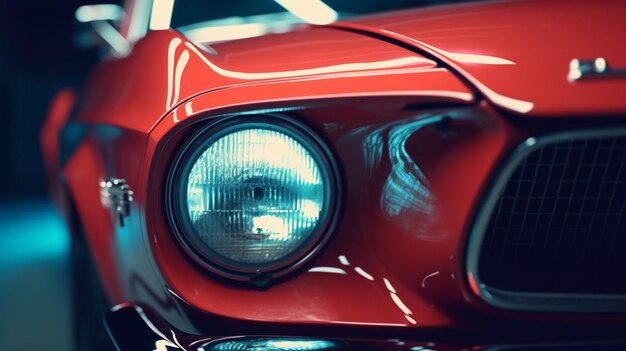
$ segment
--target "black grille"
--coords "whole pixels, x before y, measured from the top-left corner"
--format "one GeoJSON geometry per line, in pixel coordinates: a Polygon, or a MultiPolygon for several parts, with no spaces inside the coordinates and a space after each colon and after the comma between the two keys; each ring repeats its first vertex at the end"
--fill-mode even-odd
{"type": "Polygon", "coordinates": [[[610,136],[561,139],[536,148],[520,160],[500,193],[493,209],[482,243],[478,265],[479,277],[484,284],[491,288],[520,292],[568,293],[595,294],[626,294],[626,136],[610,136]]]}

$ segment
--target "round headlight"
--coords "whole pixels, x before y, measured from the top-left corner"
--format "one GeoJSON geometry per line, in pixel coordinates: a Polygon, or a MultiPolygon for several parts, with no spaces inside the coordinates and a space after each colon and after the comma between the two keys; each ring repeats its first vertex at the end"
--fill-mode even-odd
{"type": "Polygon", "coordinates": [[[207,263],[209,268],[228,275],[254,275],[277,272],[300,263],[312,254],[324,239],[334,212],[336,187],[332,164],[327,150],[304,129],[282,119],[253,119],[248,118],[219,123],[207,129],[194,140],[183,154],[174,173],[173,199],[175,216],[182,241],[202,263],[207,263]]]}

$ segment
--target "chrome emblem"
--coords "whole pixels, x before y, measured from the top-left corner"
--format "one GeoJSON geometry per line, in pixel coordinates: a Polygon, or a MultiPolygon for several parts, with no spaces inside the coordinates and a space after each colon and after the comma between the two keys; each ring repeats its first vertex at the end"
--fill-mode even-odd
{"type": "Polygon", "coordinates": [[[626,77],[626,69],[616,69],[610,68],[605,58],[599,57],[592,60],[585,60],[575,59],[571,60],[569,67],[569,72],[567,77],[568,81],[573,82],[590,79],[604,79],[626,77]]]}
{"type": "Polygon", "coordinates": [[[120,226],[124,227],[124,218],[130,216],[130,204],[133,200],[133,192],[124,179],[110,178],[109,180],[100,182],[100,196],[101,204],[106,208],[110,210],[114,218],[115,223],[120,226]]]}

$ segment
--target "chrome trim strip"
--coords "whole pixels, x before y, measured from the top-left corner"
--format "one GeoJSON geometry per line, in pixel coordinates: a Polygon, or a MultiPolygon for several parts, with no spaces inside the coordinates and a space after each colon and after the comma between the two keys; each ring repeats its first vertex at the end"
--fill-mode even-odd
{"type": "Polygon", "coordinates": [[[111,178],[106,181],[102,181],[99,183],[100,193],[100,200],[103,207],[110,210],[116,225],[123,227],[124,225],[124,218],[130,216],[130,204],[133,200],[133,192],[124,179],[115,178],[111,178]]]}
{"type": "Polygon", "coordinates": [[[480,280],[478,266],[483,239],[492,214],[501,193],[518,165],[527,155],[544,146],[564,140],[575,140],[607,137],[626,136],[626,127],[617,127],[619,128],[573,131],[565,132],[539,137],[530,137],[520,144],[509,157],[504,166],[499,170],[494,182],[485,197],[470,231],[466,261],[467,278],[472,286],[477,288],[476,295],[488,304],[502,309],[532,311],[557,312],[626,312],[626,295],[539,293],[516,292],[491,288],[480,280]]]}

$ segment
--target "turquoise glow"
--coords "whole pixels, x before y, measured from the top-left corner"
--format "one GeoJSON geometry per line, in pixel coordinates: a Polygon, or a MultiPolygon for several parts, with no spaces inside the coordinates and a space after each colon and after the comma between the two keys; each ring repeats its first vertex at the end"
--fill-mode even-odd
{"type": "Polygon", "coordinates": [[[70,249],[70,237],[63,220],[46,199],[12,199],[0,202],[0,286],[2,290],[0,298],[0,350],[36,350],[45,345],[56,350],[72,350],[72,319],[70,249]]]}
{"type": "Polygon", "coordinates": [[[208,349],[211,351],[291,351],[320,351],[333,350],[337,349],[337,344],[327,340],[322,340],[299,338],[256,338],[254,339],[242,339],[234,340],[230,339],[213,345],[208,349]]]}
{"type": "Polygon", "coordinates": [[[68,254],[70,246],[68,231],[63,220],[57,211],[52,208],[49,202],[40,200],[34,201],[19,200],[10,202],[0,203],[0,270],[4,269],[11,270],[17,265],[35,260],[43,260],[54,258],[64,257],[68,254]]]}

